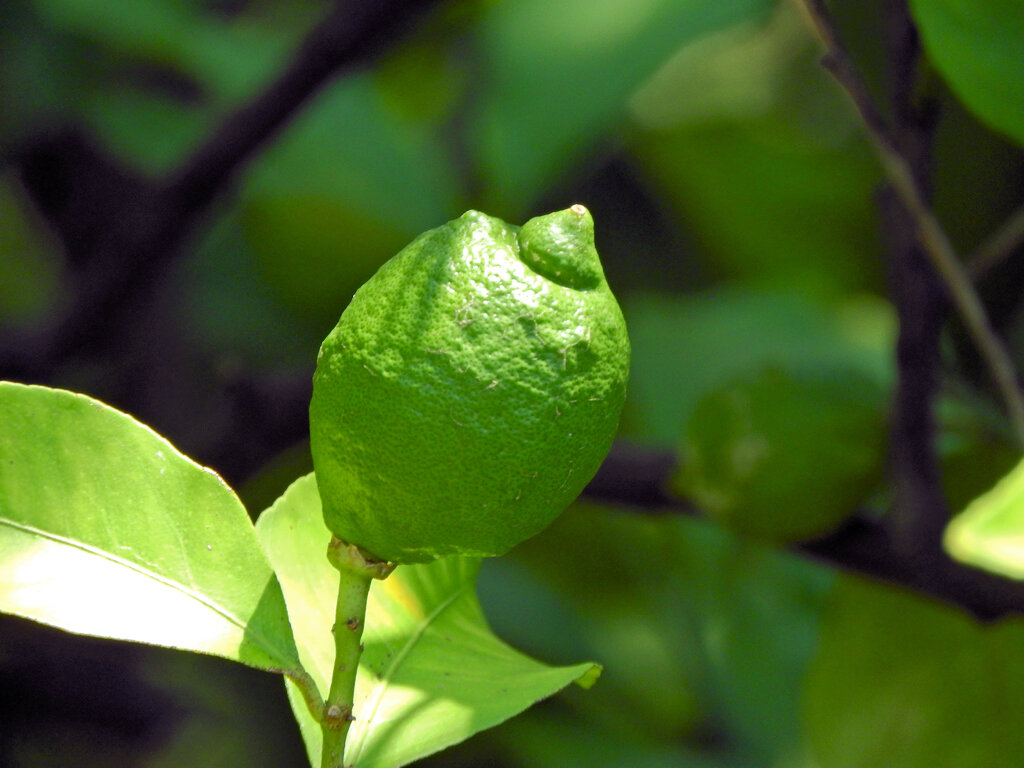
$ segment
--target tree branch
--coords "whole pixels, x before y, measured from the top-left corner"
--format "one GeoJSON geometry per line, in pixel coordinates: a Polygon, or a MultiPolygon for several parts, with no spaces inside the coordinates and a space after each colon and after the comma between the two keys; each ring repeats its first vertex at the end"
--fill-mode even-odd
{"type": "Polygon", "coordinates": [[[228,186],[244,163],[298,111],[314,93],[340,71],[367,65],[387,50],[430,8],[439,4],[439,0],[386,0],[355,2],[337,0],[329,14],[309,34],[286,69],[256,98],[228,117],[176,172],[171,175],[161,192],[164,201],[175,214],[168,217],[163,227],[173,231],[205,209],[214,198],[228,186]]]}
{"type": "Polygon", "coordinates": [[[125,334],[111,331],[133,328],[129,316],[146,312],[144,297],[214,201],[228,189],[243,166],[283,127],[319,88],[340,72],[367,64],[396,42],[417,19],[441,0],[337,0],[325,18],[312,30],[282,73],[260,94],[226,118],[217,130],[175,171],[156,184],[109,159],[78,134],[66,132],[43,146],[42,152],[30,150],[21,170],[24,181],[63,241],[70,262],[78,267],[75,282],[76,291],[67,310],[31,338],[16,339],[11,348],[0,350],[0,365],[11,374],[45,380],[59,362],[109,342],[123,340],[125,334]],[[48,207],[44,202],[55,177],[65,183],[63,196],[48,207]],[[96,175],[115,182],[100,194],[93,179],[96,175]],[[67,168],[68,152],[87,162],[67,168]],[[81,237],[81,222],[89,222],[89,237],[81,237]]]}
{"type": "MultiPolygon", "coordinates": [[[[857,573],[908,588],[962,609],[983,620],[993,620],[1004,616],[1024,613],[1024,584],[968,567],[948,559],[933,567],[927,580],[922,580],[916,564],[909,560],[905,551],[895,545],[888,529],[868,516],[856,516],[822,539],[794,544],[790,548],[794,553],[811,558],[829,566],[857,573]]],[[[679,463],[673,452],[617,442],[595,477],[583,492],[583,497],[595,502],[615,505],[637,514],[698,516],[695,506],[685,499],[673,498],[667,491],[670,478],[679,463]]]]}
{"type": "MultiPolygon", "coordinates": [[[[938,391],[941,336],[948,313],[945,288],[932,267],[917,232],[914,215],[890,185],[878,195],[883,234],[887,247],[891,291],[899,322],[896,356],[898,373],[893,406],[891,457],[894,485],[894,503],[889,522],[894,545],[902,550],[919,581],[927,582],[933,570],[947,557],[941,542],[950,514],[944,492],[936,447],[934,404],[938,391]]],[[[890,140],[898,147],[920,195],[929,195],[934,114],[914,98],[920,52],[919,41],[904,0],[885,0],[884,35],[892,124],[890,140]]]]}
{"type": "Polygon", "coordinates": [[[913,168],[901,151],[885,122],[881,117],[838,36],[830,13],[822,0],[803,0],[810,18],[827,51],[823,62],[850,98],[861,117],[889,180],[915,224],[917,234],[934,268],[942,278],[967,330],[985,362],[1003,400],[1019,443],[1024,447],[1024,402],[1012,361],[992,327],[982,303],[950,240],[930,208],[913,168]]]}
{"type": "Polygon", "coordinates": [[[900,322],[897,356],[899,376],[896,392],[892,449],[896,503],[895,530],[849,527],[805,549],[812,554],[953,602],[984,618],[1024,611],[1024,586],[965,568],[948,557],[942,546],[942,536],[949,514],[940,481],[932,410],[937,384],[940,336],[945,316],[943,289],[948,293],[996,383],[1020,443],[1024,446],[1024,401],[1010,357],[996,335],[971,280],[948,237],[928,204],[933,115],[914,97],[920,43],[905,0],[888,0],[885,4],[885,38],[893,122],[891,127],[882,117],[840,39],[824,0],[804,0],[804,7],[827,51],[823,62],[852,101],[891,184],[879,197],[889,249],[893,296],[900,322]]]}
{"type": "Polygon", "coordinates": [[[1024,243],[1024,205],[1020,205],[1007,219],[1002,225],[980,244],[968,260],[968,270],[971,277],[976,281],[980,280],[993,268],[1002,262],[1024,243]]]}

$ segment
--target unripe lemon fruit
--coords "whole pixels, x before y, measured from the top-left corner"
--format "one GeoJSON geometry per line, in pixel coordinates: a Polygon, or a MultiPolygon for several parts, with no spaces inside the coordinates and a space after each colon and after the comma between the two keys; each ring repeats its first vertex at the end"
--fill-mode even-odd
{"type": "Polygon", "coordinates": [[[312,454],[327,526],[337,537],[391,562],[422,562],[449,555],[497,556],[545,527],[583,490],[609,449],[625,398],[630,349],[622,313],[606,282],[594,245],[592,217],[584,206],[576,206],[530,220],[521,229],[475,211],[421,235],[387,263],[359,289],[319,352],[310,412],[312,454]]]}
{"type": "Polygon", "coordinates": [[[698,402],[691,417],[682,448],[683,466],[672,482],[676,491],[693,502],[710,516],[742,534],[779,543],[814,539],[836,528],[861,505],[884,476],[884,448],[886,436],[885,395],[873,382],[852,371],[821,371],[800,374],[768,366],[709,393],[698,402]]]}

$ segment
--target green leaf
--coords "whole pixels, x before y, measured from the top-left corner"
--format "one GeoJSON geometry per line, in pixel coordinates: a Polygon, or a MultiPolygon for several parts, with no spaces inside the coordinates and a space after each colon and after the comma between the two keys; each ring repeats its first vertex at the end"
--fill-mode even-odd
{"type": "Polygon", "coordinates": [[[277,768],[296,765],[297,734],[280,695],[279,682],[273,677],[237,664],[226,663],[214,657],[192,654],[158,652],[141,655],[134,660],[133,669],[150,696],[159,699],[175,712],[174,724],[157,739],[146,739],[146,757],[116,762],[94,760],[91,765],[129,764],[137,768],[187,768],[191,766],[206,768],[277,768]]]}
{"type": "Polygon", "coordinates": [[[1007,764],[1008,756],[1024,754],[1024,699],[1018,693],[1024,689],[1024,623],[1018,618],[983,627],[956,610],[893,587],[846,576],[837,587],[823,625],[819,649],[805,680],[804,711],[811,745],[820,768],[932,768],[937,765],[976,768],[1007,764]]]}
{"type": "Polygon", "coordinates": [[[818,537],[840,525],[879,486],[884,479],[888,394],[851,367],[797,374],[774,364],[738,377],[701,399],[694,409],[681,447],[682,463],[672,479],[673,488],[707,514],[740,533],[777,542],[797,541],[818,537]]]}
{"type": "Polygon", "coordinates": [[[672,207],[668,215],[683,225],[695,244],[688,256],[712,276],[829,299],[856,291],[883,292],[872,194],[882,174],[842,94],[817,60],[819,56],[798,3],[779,3],[768,23],[738,25],[683,47],[630,100],[636,130],[631,133],[629,146],[662,204],[672,207]]]}
{"type": "Polygon", "coordinates": [[[154,176],[170,171],[214,126],[226,109],[241,102],[280,70],[312,20],[306,10],[292,4],[287,15],[252,7],[227,13],[201,3],[154,0],[36,0],[30,4],[36,23],[49,37],[38,59],[60,76],[48,72],[30,80],[32,87],[26,93],[33,107],[40,99],[34,92],[42,81],[53,89],[52,81],[68,94],[58,102],[62,110],[71,109],[103,145],[121,159],[154,176]]]}
{"type": "Polygon", "coordinates": [[[130,417],[82,394],[0,381],[0,610],[78,633],[142,642],[217,655],[263,669],[286,670],[295,668],[297,658],[281,591],[259,546],[247,514],[232,490],[213,472],[192,462],[163,438],[130,417]]]}
{"type": "Polygon", "coordinates": [[[651,294],[635,294],[624,306],[634,352],[624,429],[629,435],[673,447],[684,432],[700,399],[738,377],[747,376],[770,365],[796,373],[853,371],[885,389],[892,380],[892,350],[894,326],[889,305],[866,298],[826,307],[794,292],[736,290],[717,290],[668,299],[651,294]]]}
{"type": "MultiPolygon", "coordinates": [[[[523,587],[524,575],[494,583],[496,570],[517,566],[540,589],[557,598],[563,615],[547,618],[547,632],[579,637],[578,644],[606,664],[607,672],[593,692],[574,701],[583,712],[573,727],[577,734],[613,727],[660,753],[664,744],[696,744],[709,723],[729,735],[729,750],[745,754],[734,766],[774,765],[780,754],[794,754],[802,732],[799,704],[800,683],[815,646],[821,609],[832,589],[834,575],[825,568],[787,552],[729,535],[723,528],[697,518],[673,515],[638,516],[580,502],[570,507],[543,535],[530,539],[496,562],[485,564],[485,605],[497,630],[508,636],[524,632],[516,644],[541,650],[546,657],[564,657],[564,647],[523,626],[522,614],[540,614],[544,606],[523,587]]],[[[522,765],[572,765],[572,760],[550,761],[524,744],[522,765]]],[[[645,765],[645,757],[637,757],[590,762],[595,765],[645,765]]],[[[591,734],[597,742],[608,742],[605,733],[591,734]]],[[[678,765],[691,765],[680,757],[678,765]]]]}
{"type": "Polygon", "coordinates": [[[168,2],[164,0],[35,0],[34,4],[39,14],[54,28],[87,41],[98,48],[130,60],[171,68],[213,92],[224,101],[233,101],[247,94],[261,81],[269,77],[286,57],[295,31],[277,15],[273,22],[262,23],[254,17],[236,16],[233,23],[226,23],[223,15],[204,10],[199,3],[168,2]]]}
{"type": "Polygon", "coordinates": [[[1017,143],[1024,144],[1024,64],[1024,13],[1019,0],[912,0],[911,7],[929,57],[951,88],[970,110],[991,126],[1015,139],[1017,143]]]}
{"type": "Polygon", "coordinates": [[[689,747],[681,739],[666,739],[661,743],[650,743],[637,731],[608,727],[607,722],[589,723],[579,717],[570,718],[557,713],[540,712],[527,714],[503,726],[498,734],[503,750],[517,758],[514,764],[532,766],[556,766],[560,768],[592,768],[596,766],[628,766],[632,768],[736,768],[737,763],[710,750],[705,752],[689,747]]]}
{"type": "MultiPolygon", "coordinates": [[[[437,751],[503,721],[575,681],[587,687],[595,681],[601,668],[591,663],[551,668],[519,653],[492,635],[473,589],[480,560],[454,557],[423,565],[402,565],[387,580],[374,582],[370,592],[355,699],[355,721],[349,734],[345,761],[361,768],[393,768],[437,751]]],[[[301,657],[323,693],[327,686],[333,659],[331,632],[338,577],[325,558],[330,535],[324,524],[315,478],[311,474],[297,480],[257,522],[257,531],[281,580],[301,657]]],[[[312,762],[316,766],[320,751],[319,734],[305,707],[289,683],[289,694],[312,762]]]]}
{"type": "Polygon", "coordinates": [[[951,521],[945,532],[944,543],[947,550],[953,557],[966,563],[1016,579],[1024,579],[1024,461],[1022,461],[991,489],[971,502],[962,513],[951,521]]]}
{"type": "MultiPolygon", "coordinates": [[[[878,174],[863,146],[845,137],[828,144],[793,125],[794,116],[788,113],[739,122],[715,122],[638,135],[631,146],[646,173],[699,244],[693,257],[708,265],[708,270],[749,285],[798,291],[810,296],[832,297],[853,291],[877,290],[881,282],[879,269],[870,256],[878,251],[877,237],[871,223],[871,191],[878,182],[878,174]]],[[[823,109],[813,116],[823,123],[831,117],[823,109]]]]}
{"type": "MultiPolygon", "coordinates": [[[[239,221],[254,265],[273,296],[298,317],[306,319],[323,337],[323,327],[331,327],[355,290],[375,272],[378,267],[421,232],[448,219],[457,211],[455,178],[440,137],[426,127],[406,125],[388,109],[372,77],[360,74],[339,81],[319,94],[254,165],[239,193],[239,221]]],[[[223,272],[218,256],[209,269],[215,276],[223,272]]]]}
{"type": "Polygon", "coordinates": [[[1021,451],[1008,422],[994,401],[984,398],[984,393],[956,391],[939,397],[935,406],[938,431],[937,445],[944,494],[952,510],[963,510],[978,497],[989,490],[1021,460],[1021,451]]]}
{"type": "Polygon", "coordinates": [[[62,285],[59,255],[45,237],[45,233],[29,214],[28,201],[22,197],[12,173],[0,173],[0,267],[0,329],[22,328],[26,329],[52,315],[60,297],[62,285]]]}

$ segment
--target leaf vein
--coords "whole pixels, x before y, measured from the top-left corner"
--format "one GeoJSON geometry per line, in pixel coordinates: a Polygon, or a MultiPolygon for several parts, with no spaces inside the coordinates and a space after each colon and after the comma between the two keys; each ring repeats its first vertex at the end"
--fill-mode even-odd
{"type": "MultiPolygon", "coordinates": [[[[112,563],[121,566],[179,592],[209,609],[245,633],[259,641],[260,647],[282,662],[287,661],[289,666],[295,666],[290,654],[281,652],[277,645],[230,610],[185,584],[147,569],[138,564],[98,547],[4,517],[0,517],[0,524],[21,532],[32,535],[99,557],[112,563]]],[[[188,566],[189,576],[193,575],[188,566]]]]}
{"type": "Polygon", "coordinates": [[[352,762],[357,763],[362,754],[370,729],[394,675],[418,641],[439,616],[467,592],[472,585],[464,585],[442,602],[429,614],[424,617],[420,624],[401,649],[394,657],[380,678],[380,682],[376,683],[363,706],[369,705],[369,714],[363,718],[365,725],[359,731],[358,741],[353,746],[352,762]]]}

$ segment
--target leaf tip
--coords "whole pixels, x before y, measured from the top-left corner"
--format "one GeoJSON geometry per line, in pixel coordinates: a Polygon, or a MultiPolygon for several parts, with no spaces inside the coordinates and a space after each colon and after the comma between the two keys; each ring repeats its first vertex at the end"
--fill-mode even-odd
{"type": "Polygon", "coordinates": [[[576,684],[585,690],[588,690],[595,685],[603,672],[603,668],[600,664],[592,663],[582,675],[575,680],[576,684]]]}

